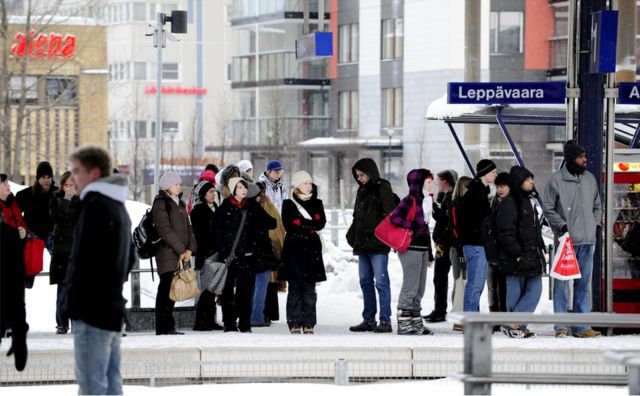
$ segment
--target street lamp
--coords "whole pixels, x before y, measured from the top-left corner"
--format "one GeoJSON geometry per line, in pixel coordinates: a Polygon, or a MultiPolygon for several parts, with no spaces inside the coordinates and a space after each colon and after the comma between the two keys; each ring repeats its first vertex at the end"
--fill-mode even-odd
{"type": "Polygon", "coordinates": [[[153,34],[153,43],[155,48],[157,48],[156,71],[156,99],[155,150],[154,179],[153,193],[159,192],[159,173],[161,157],[161,137],[162,131],[161,108],[162,57],[162,50],[166,45],[166,38],[168,37],[172,40],[177,41],[177,38],[165,32],[164,26],[167,22],[171,22],[171,33],[177,33],[179,34],[187,32],[187,11],[177,10],[171,10],[171,17],[162,12],[157,12],[156,23],[153,34]]]}
{"type": "Polygon", "coordinates": [[[387,130],[387,134],[389,139],[389,143],[387,157],[387,174],[386,176],[388,181],[390,179],[391,171],[391,166],[392,142],[392,138],[394,134],[394,129],[392,128],[388,128],[387,130]]]}

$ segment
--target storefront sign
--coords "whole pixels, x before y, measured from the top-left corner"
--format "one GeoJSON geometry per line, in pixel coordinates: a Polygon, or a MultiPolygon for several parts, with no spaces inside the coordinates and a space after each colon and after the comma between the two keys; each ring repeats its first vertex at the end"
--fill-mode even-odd
{"type": "Polygon", "coordinates": [[[640,172],[640,163],[619,162],[615,162],[614,165],[614,172],[640,172]]]}
{"type": "MultiPolygon", "coordinates": [[[[161,93],[164,95],[193,95],[202,96],[207,94],[207,88],[197,88],[193,87],[189,88],[169,86],[163,86],[161,89],[161,93]]],[[[148,95],[154,95],[157,91],[156,87],[152,86],[145,86],[144,93],[148,95]]]]}
{"type": "Polygon", "coordinates": [[[29,38],[22,32],[17,33],[10,51],[17,57],[20,58],[27,56],[32,59],[69,59],[74,57],[76,45],[76,37],[72,34],[63,35],[56,33],[48,33],[50,34],[41,33],[37,34],[33,29],[29,34],[29,38]]]}
{"type": "Polygon", "coordinates": [[[448,104],[564,104],[566,95],[566,82],[506,82],[488,83],[474,82],[470,83],[458,82],[450,82],[448,85],[448,104]]]}

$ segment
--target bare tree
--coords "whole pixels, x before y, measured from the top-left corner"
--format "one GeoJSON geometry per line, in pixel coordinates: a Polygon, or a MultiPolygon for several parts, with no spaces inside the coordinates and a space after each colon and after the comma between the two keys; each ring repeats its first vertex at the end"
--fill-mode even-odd
{"type": "Polygon", "coordinates": [[[235,142],[244,142],[246,135],[245,123],[233,123],[234,106],[234,102],[230,94],[225,91],[220,91],[216,96],[212,106],[212,130],[214,134],[213,141],[219,145],[220,149],[219,157],[220,163],[224,164],[226,154],[227,146],[235,142]]]}

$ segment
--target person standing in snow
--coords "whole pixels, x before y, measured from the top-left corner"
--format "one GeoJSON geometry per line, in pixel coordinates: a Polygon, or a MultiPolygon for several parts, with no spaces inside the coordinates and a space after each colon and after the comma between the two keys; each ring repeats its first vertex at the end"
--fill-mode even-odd
{"type": "Polygon", "coordinates": [[[125,206],[128,190],[126,178],[120,175],[111,175],[112,168],[110,155],[103,148],[96,146],[83,146],[70,155],[72,178],[80,198],[77,221],[74,231],[70,263],[65,277],[64,308],[72,321],[74,340],[75,372],[80,394],[122,394],[122,381],[120,371],[120,346],[125,315],[125,300],[122,294],[123,287],[136,260],[131,231],[131,222],[125,206]]]}
{"type": "Polygon", "coordinates": [[[283,201],[282,219],[286,232],[282,256],[283,265],[277,277],[288,282],[287,310],[287,323],[292,334],[313,334],[317,319],[316,314],[317,295],[315,290],[316,282],[327,281],[322,254],[322,243],[318,232],[322,230],[327,222],[322,201],[317,198],[317,188],[312,182],[311,176],[306,171],[299,171],[293,176],[292,183],[295,188],[290,199],[283,201]]]}
{"type": "Polygon", "coordinates": [[[421,301],[426,288],[426,278],[427,268],[434,260],[432,249],[427,216],[431,208],[431,202],[425,198],[430,194],[433,178],[432,173],[426,169],[414,169],[408,173],[407,178],[409,193],[392,212],[390,219],[391,223],[399,227],[413,231],[411,242],[407,251],[398,254],[403,270],[403,279],[402,286],[398,300],[398,312],[397,316],[398,326],[397,334],[402,335],[416,334],[421,335],[434,334],[424,325],[421,313],[421,301]]]}
{"type": "Polygon", "coordinates": [[[378,225],[397,205],[389,182],[380,177],[378,168],[374,160],[370,158],[364,158],[357,161],[352,168],[353,176],[359,186],[356,197],[353,214],[353,221],[346,235],[347,241],[353,249],[353,254],[358,256],[359,280],[363,295],[364,308],[362,312],[363,321],[359,324],[350,327],[350,331],[357,332],[363,332],[372,331],[378,333],[385,333],[392,332],[391,321],[391,293],[389,276],[387,267],[390,248],[377,239],[373,232],[378,225]],[[376,322],[376,316],[379,300],[379,326],[376,322]],[[376,289],[378,294],[378,301],[376,301],[376,289]]]}
{"type": "Polygon", "coordinates": [[[286,198],[287,200],[288,193],[287,189],[283,182],[282,177],[285,171],[283,164],[278,160],[272,160],[267,163],[266,171],[259,176],[259,181],[265,183],[267,196],[268,196],[281,214],[283,202],[286,198]]]}

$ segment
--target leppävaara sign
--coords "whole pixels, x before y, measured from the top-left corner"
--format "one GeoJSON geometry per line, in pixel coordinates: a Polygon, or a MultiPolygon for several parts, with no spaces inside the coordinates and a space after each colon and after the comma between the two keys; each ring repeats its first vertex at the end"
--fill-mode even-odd
{"type": "Polygon", "coordinates": [[[617,102],[620,104],[633,104],[635,105],[640,104],[640,83],[628,83],[620,82],[619,85],[619,96],[617,102]]]}
{"type": "Polygon", "coordinates": [[[448,103],[453,104],[564,104],[566,96],[566,82],[512,82],[480,83],[450,82],[448,85],[448,103]]]}

